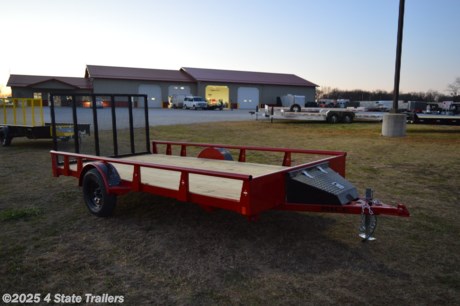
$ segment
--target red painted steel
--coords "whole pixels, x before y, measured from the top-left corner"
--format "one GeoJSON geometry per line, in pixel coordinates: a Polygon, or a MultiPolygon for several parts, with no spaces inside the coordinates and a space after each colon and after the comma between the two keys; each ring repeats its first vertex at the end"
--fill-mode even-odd
{"type": "MultiPolygon", "coordinates": [[[[187,147],[221,148],[239,150],[238,162],[245,162],[249,151],[277,152],[284,154],[283,161],[284,168],[266,175],[255,177],[248,175],[165,165],[90,155],[63,152],[51,151],[52,169],[53,176],[73,176],[81,179],[88,167],[97,167],[101,163],[121,164],[134,166],[132,180],[123,180],[119,186],[110,186],[105,182],[108,193],[119,195],[132,191],[147,192],[183,201],[192,202],[204,207],[230,210],[246,216],[251,220],[264,211],[272,209],[280,210],[331,213],[361,214],[363,205],[359,200],[346,205],[302,204],[286,202],[285,179],[288,172],[328,162],[330,167],[343,176],[345,175],[345,165],[346,153],[344,152],[247,146],[243,146],[162,141],[152,141],[152,154],[158,154],[158,145],[166,145],[166,155],[171,155],[173,151],[173,146],[180,146],[180,156],[187,156],[187,147]],[[189,174],[197,174],[243,181],[239,201],[220,197],[197,194],[190,191],[189,174]],[[141,176],[141,168],[152,168],[180,172],[180,179],[176,189],[163,188],[142,183],[141,176]],[[288,167],[291,163],[291,154],[305,154],[324,155],[325,157],[316,161],[288,167]],[[72,169],[71,162],[77,163],[76,170],[72,169]],[[64,163],[59,165],[60,156],[64,163]]],[[[396,207],[380,203],[371,206],[372,212],[377,215],[410,216],[406,206],[400,204],[396,207]]]]}
{"type": "MultiPolygon", "coordinates": [[[[354,201],[350,203],[342,206],[338,205],[310,204],[285,203],[276,208],[277,210],[296,211],[327,213],[357,214],[370,214],[368,209],[363,209],[363,205],[358,201],[354,201]]],[[[405,205],[399,204],[395,207],[393,206],[381,203],[370,206],[371,208],[372,214],[379,215],[388,215],[406,217],[410,216],[409,212],[405,205]]]]}
{"type": "Polygon", "coordinates": [[[219,144],[199,143],[175,141],[160,141],[154,140],[152,143],[152,152],[155,154],[159,154],[158,145],[166,145],[166,155],[171,155],[172,150],[172,146],[181,146],[181,154],[183,149],[184,154],[180,156],[186,156],[186,147],[196,147],[234,149],[239,150],[239,157],[238,161],[245,162],[247,151],[252,151],[275,152],[284,153],[283,166],[289,166],[291,162],[291,154],[302,154],[317,155],[334,156],[338,158],[329,159],[329,166],[335,171],[344,177],[345,177],[345,161],[347,153],[339,151],[315,150],[296,149],[286,148],[279,148],[255,146],[249,146],[231,145],[219,144]]]}
{"type": "MultiPolygon", "coordinates": [[[[226,156],[230,154],[224,154],[227,152],[223,152],[215,148],[207,147],[209,148],[204,149],[199,153],[197,157],[200,158],[213,159],[220,160],[224,160],[228,159],[231,160],[231,156],[226,156]]],[[[180,155],[183,156],[187,156],[185,155],[180,155]]]]}

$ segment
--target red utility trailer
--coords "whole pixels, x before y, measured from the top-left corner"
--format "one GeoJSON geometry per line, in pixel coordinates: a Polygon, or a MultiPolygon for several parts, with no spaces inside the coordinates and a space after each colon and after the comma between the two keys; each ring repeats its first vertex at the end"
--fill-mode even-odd
{"type": "MultiPolygon", "coordinates": [[[[152,141],[146,152],[110,157],[53,150],[51,154],[53,175],[57,177],[62,175],[77,177],[82,188],[84,200],[91,213],[103,217],[111,215],[116,203],[116,197],[130,192],[147,192],[181,201],[195,203],[207,210],[219,208],[234,211],[254,221],[260,213],[269,210],[281,210],[328,213],[361,214],[362,220],[360,236],[365,240],[371,239],[376,226],[376,215],[387,215],[409,217],[409,212],[404,205],[391,206],[374,199],[371,190],[367,190],[364,198],[360,197],[355,187],[345,179],[346,152],[215,144],[211,144],[165,141],[152,141]],[[252,162],[252,155],[266,154],[279,155],[280,164],[276,165],[252,162]],[[199,152],[196,156],[190,156],[192,151],[199,152]],[[302,163],[293,163],[299,159],[302,163]]],[[[114,151],[118,151],[118,145],[114,143],[114,151]]]]}

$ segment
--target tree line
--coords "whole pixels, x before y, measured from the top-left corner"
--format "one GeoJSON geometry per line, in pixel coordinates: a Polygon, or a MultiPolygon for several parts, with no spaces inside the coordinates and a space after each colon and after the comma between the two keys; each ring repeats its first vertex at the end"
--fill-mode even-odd
{"type": "MultiPolygon", "coordinates": [[[[393,91],[390,92],[382,90],[369,91],[357,89],[355,90],[341,90],[337,88],[326,87],[322,87],[316,90],[316,99],[348,99],[351,101],[368,101],[391,100],[393,99],[393,91]]],[[[429,90],[425,92],[412,92],[406,93],[400,92],[399,96],[399,100],[410,101],[439,102],[448,101],[460,102],[460,77],[457,77],[455,81],[448,85],[446,90],[447,94],[433,90],[429,90]]]]}

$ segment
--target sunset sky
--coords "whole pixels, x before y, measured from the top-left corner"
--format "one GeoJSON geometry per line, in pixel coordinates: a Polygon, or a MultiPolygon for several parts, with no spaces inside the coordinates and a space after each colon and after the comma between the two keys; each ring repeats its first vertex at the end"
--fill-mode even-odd
{"type": "MultiPolygon", "coordinates": [[[[196,0],[192,1],[180,0],[171,1],[157,0],[72,0],[0,0],[0,23],[2,47],[0,53],[0,85],[6,85],[10,74],[20,74],[83,77],[86,64],[178,70],[182,67],[208,68],[295,74],[321,86],[343,89],[393,90],[399,0],[285,0],[281,1],[263,0],[196,0]]],[[[460,0],[406,0],[406,7],[400,89],[404,92],[436,90],[445,93],[448,84],[460,76],[460,0]]]]}

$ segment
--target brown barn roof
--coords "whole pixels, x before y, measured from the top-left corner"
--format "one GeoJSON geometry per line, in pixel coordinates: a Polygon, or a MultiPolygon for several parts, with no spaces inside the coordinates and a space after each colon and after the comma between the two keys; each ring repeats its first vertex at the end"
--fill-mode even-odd
{"type": "Polygon", "coordinates": [[[109,66],[105,66],[87,65],[85,77],[90,78],[120,79],[142,80],[161,81],[186,82],[193,82],[194,80],[190,78],[187,74],[181,71],[173,70],[148,69],[142,68],[114,67],[109,66]]]}
{"type": "Polygon", "coordinates": [[[137,68],[87,65],[85,73],[85,78],[50,76],[16,75],[11,75],[6,86],[23,87],[27,87],[54,80],[74,87],[78,89],[92,89],[91,79],[97,78],[108,79],[124,79],[175,82],[200,82],[239,83],[256,84],[316,87],[317,85],[309,81],[292,74],[270,73],[260,72],[224,70],[195,68],[182,68],[179,70],[168,70],[137,68]]]}
{"type": "Polygon", "coordinates": [[[70,77],[48,76],[21,75],[11,74],[9,78],[7,86],[22,87],[27,87],[51,81],[57,81],[79,89],[92,89],[91,85],[88,79],[82,78],[70,77]]]}
{"type": "Polygon", "coordinates": [[[186,67],[180,69],[184,71],[197,81],[231,83],[240,83],[259,84],[276,85],[297,86],[316,87],[317,85],[311,82],[292,74],[271,73],[243,71],[223,70],[212,69],[190,68],[184,68],[186,67]]]}

